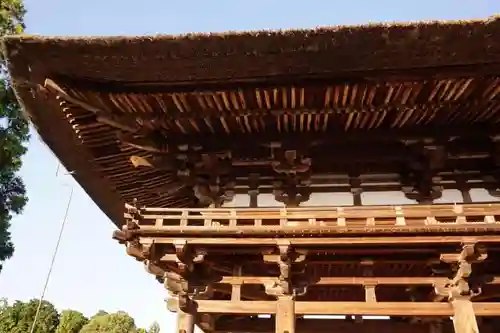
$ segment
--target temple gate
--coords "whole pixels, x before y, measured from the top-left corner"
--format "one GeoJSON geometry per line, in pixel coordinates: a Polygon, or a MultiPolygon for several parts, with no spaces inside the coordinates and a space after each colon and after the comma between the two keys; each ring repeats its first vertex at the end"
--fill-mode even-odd
{"type": "Polygon", "coordinates": [[[192,333],[196,325],[206,333],[406,332],[459,333],[496,332],[500,327],[500,223],[500,143],[500,39],[500,20],[493,18],[485,21],[424,23],[331,28],[312,30],[156,37],[56,38],[13,36],[4,40],[17,94],[36,129],[85,190],[119,228],[113,237],[126,247],[127,254],[144,263],[145,269],[169,290],[168,309],[178,314],[177,333],[192,333]],[[390,191],[403,193],[413,204],[364,205],[366,193],[384,193],[390,191]],[[349,193],[353,204],[344,206],[332,199],[321,206],[307,205],[315,194],[349,193]],[[463,198],[457,203],[438,204],[444,190],[459,190],[463,198]],[[471,192],[482,188],[489,193],[492,202],[473,202],[471,192]],[[247,207],[229,207],[236,196],[248,196],[247,207]],[[265,207],[259,199],[271,194],[280,207],[265,207]],[[317,319],[310,315],[345,316],[340,319],[317,319]],[[366,316],[384,316],[387,320],[372,320],[366,316]]]}

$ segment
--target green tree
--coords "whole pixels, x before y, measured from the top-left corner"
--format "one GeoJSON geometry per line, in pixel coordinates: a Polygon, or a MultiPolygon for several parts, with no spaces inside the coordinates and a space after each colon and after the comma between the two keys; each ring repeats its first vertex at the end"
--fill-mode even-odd
{"type": "Polygon", "coordinates": [[[91,317],[90,320],[92,320],[97,317],[100,316],[108,315],[108,312],[107,312],[103,310],[99,310],[96,314],[93,314],[95,315],[91,317]]]}
{"type": "MultiPolygon", "coordinates": [[[[10,82],[5,59],[2,53],[0,57],[0,272],[2,268],[2,263],[13,255],[14,249],[9,231],[12,215],[21,213],[27,201],[26,193],[24,184],[18,173],[21,167],[21,158],[26,152],[25,144],[29,138],[28,122],[24,119],[10,82]]],[[[22,0],[0,0],[0,36],[22,33],[24,29],[23,19],[25,12],[22,0]]]]}
{"type": "Polygon", "coordinates": [[[137,333],[137,328],[135,324],[134,319],[124,312],[118,311],[120,312],[115,313],[99,315],[94,316],[82,329],[80,333],[137,333]]]}
{"type": "Polygon", "coordinates": [[[55,333],[79,333],[83,326],[87,324],[89,320],[80,312],[72,310],[65,310],[61,312],[59,323],[55,333]]]}
{"type": "MultiPolygon", "coordinates": [[[[39,301],[35,299],[28,302],[17,301],[10,306],[7,306],[4,311],[0,312],[0,333],[25,333],[29,332],[33,323],[39,302],[39,301]]],[[[43,300],[35,328],[35,333],[55,333],[57,327],[59,323],[59,314],[53,305],[49,302],[43,300]]]]}
{"type": "Polygon", "coordinates": [[[154,322],[150,327],[148,331],[146,332],[149,333],[159,333],[160,331],[160,327],[158,323],[156,322],[154,322]]]}

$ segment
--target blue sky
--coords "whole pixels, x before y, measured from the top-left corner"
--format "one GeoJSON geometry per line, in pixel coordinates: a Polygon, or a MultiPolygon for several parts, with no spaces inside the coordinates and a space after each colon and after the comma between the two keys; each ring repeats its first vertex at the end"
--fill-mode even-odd
{"type": "MultiPolygon", "coordinates": [[[[25,300],[40,296],[71,187],[76,187],[64,236],[46,297],[60,309],[69,308],[77,309],[90,316],[101,308],[110,311],[123,310],[129,312],[140,326],[147,326],[155,320],[161,324],[163,332],[174,332],[175,316],[167,312],[163,300],[166,294],[162,286],[143,270],[142,265],[126,255],[124,248],[111,239],[114,226],[69,176],[56,176],[57,160],[34,133],[24,163],[22,173],[28,188],[30,200],[23,215],[15,218],[12,230],[16,251],[14,258],[6,263],[0,277],[0,297],[25,300]]],[[[364,0],[339,1],[329,0],[258,0],[248,1],[214,0],[183,1],[151,0],[146,1],[118,0],[25,0],[28,12],[26,22],[29,33],[47,35],[139,35],[164,33],[171,34],[191,32],[218,32],[222,31],[291,28],[308,28],[331,25],[360,24],[369,22],[484,18],[500,12],[500,0],[422,0],[418,1],[364,0]]]]}

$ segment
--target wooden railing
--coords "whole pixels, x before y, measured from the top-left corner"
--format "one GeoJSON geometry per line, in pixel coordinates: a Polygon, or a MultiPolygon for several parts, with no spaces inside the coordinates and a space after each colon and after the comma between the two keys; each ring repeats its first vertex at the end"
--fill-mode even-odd
{"type": "Polygon", "coordinates": [[[173,232],[205,231],[232,232],[248,232],[253,233],[258,230],[275,231],[288,231],[295,230],[323,232],[357,231],[400,230],[419,229],[434,230],[448,228],[459,230],[483,228],[500,228],[500,204],[470,204],[456,205],[452,204],[436,205],[376,206],[350,207],[266,208],[209,208],[205,209],[147,208],[136,209],[129,208],[124,218],[136,221],[141,230],[173,232]]]}

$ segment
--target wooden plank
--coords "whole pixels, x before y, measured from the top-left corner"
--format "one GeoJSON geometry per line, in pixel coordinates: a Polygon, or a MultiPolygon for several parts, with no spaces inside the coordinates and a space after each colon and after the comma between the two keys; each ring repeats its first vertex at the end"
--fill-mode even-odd
{"type": "MultiPolygon", "coordinates": [[[[414,245],[423,244],[459,244],[472,241],[486,243],[500,243],[500,235],[488,235],[458,236],[455,235],[451,236],[420,236],[416,237],[406,236],[350,237],[292,238],[283,238],[290,241],[291,246],[307,247],[310,246],[321,246],[326,247],[330,246],[363,245],[406,245],[410,244],[414,245]]],[[[267,247],[276,245],[276,238],[224,238],[208,237],[204,238],[196,237],[183,237],[139,237],[140,243],[145,244],[157,243],[158,244],[173,244],[175,240],[183,239],[188,243],[193,245],[232,246],[260,246],[267,247]]]]}
{"type": "Polygon", "coordinates": [[[202,234],[205,236],[229,235],[227,236],[244,234],[249,236],[256,235],[287,235],[291,234],[322,235],[354,233],[440,233],[466,232],[471,233],[496,232],[500,231],[500,223],[487,224],[485,223],[468,223],[460,224],[448,223],[428,225],[414,226],[407,226],[395,225],[350,226],[347,222],[347,226],[327,225],[329,226],[321,225],[311,226],[304,222],[302,228],[298,223],[293,226],[286,225],[266,226],[226,226],[222,225],[202,226],[189,226],[185,227],[171,226],[158,227],[154,226],[141,226],[139,230],[132,233],[143,236],[152,235],[172,235],[181,234],[191,236],[202,234]]]}
{"type": "Polygon", "coordinates": [[[295,315],[295,304],[294,297],[290,295],[286,296],[279,296],[276,302],[276,317],[275,315],[276,323],[276,332],[280,333],[282,332],[295,333],[296,320],[295,315]]]}
{"type": "MultiPolygon", "coordinates": [[[[313,285],[431,285],[448,282],[450,279],[435,277],[321,277],[313,285]]],[[[245,284],[264,284],[278,281],[278,279],[273,277],[248,277],[224,276],[218,283],[222,283],[238,285],[245,284]]],[[[493,277],[491,281],[487,284],[500,284],[500,277],[493,277]]]]}
{"type": "MultiPolygon", "coordinates": [[[[301,318],[296,320],[296,332],[303,333],[320,333],[324,332],[347,333],[357,333],[361,332],[366,333],[371,332],[376,333],[380,332],[387,333],[404,333],[408,332],[415,333],[429,333],[429,323],[413,323],[400,321],[386,320],[366,319],[361,322],[350,321],[343,319],[307,319],[301,318]]],[[[215,333],[224,333],[228,332],[237,333],[275,333],[275,324],[273,318],[244,318],[230,319],[225,317],[215,321],[215,333]]],[[[453,333],[453,329],[451,321],[447,320],[442,325],[443,333],[453,333]]],[[[482,333],[484,329],[490,328],[493,324],[487,324],[483,323],[480,327],[482,333]]],[[[486,332],[494,332],[489,330],[486,332]]]]}
{"type": "MultiPolygon", "coordinates": [[[[448,303],[428,302],[378,302],[374,303],[360,302],[295,302],[295,313],[301,315],[355,315],[378,316],[443,316],[448,317],[453,315],[454,311],[452,305],[448,303]]],[[[242,301],[238,302],[226,301],[201,300],[197,302],[197,313],[210,313],[244,315],[275,314],[277,307],[276,301],[242,301]]],[[[500,316],[500,303],[475,302],[473,305],[476,316],[500,316]]],[[[170,311],[176,312],[178,308],[178,301],[172,298],[167,300],[167,306],[170,311]]]]}

